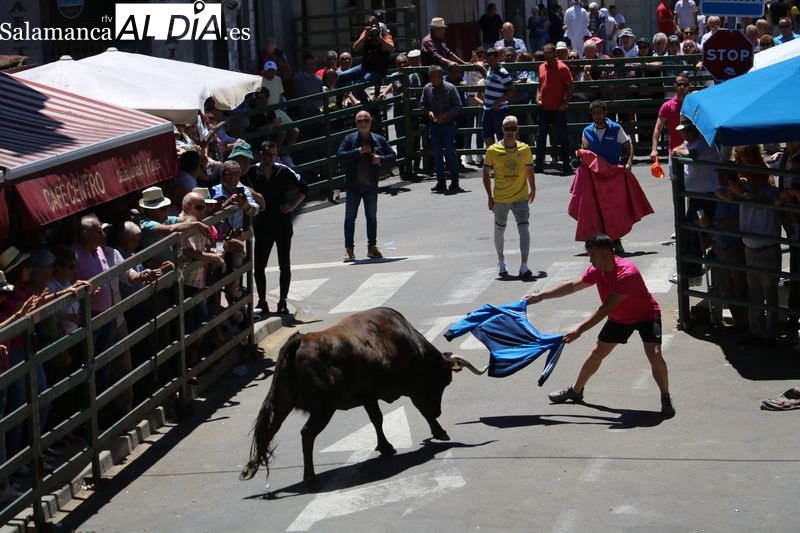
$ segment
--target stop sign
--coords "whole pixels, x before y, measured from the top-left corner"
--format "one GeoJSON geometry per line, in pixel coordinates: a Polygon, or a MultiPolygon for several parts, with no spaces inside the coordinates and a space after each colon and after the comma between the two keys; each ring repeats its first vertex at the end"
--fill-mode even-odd
{"type": "Polygon", "coordinates": [[[753,65],[753,45],[744,34],[736,30],[718,29],[707,40],[703,46],[703,65],[716,81],[724,81],[743,74],[750,70],[753,65]]]}

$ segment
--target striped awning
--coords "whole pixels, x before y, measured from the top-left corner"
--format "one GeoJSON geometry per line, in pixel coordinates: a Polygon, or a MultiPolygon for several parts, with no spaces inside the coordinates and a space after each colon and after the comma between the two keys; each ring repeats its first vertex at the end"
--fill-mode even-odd
{"type": "Polygon", "coordinates": [[[43,225],[174,176],[178,170],[172,124],[160,118],[85,98],[68,92],[0,73],[0,93],[2,97],[0,108],[0,180],[7,196],[18,196],[26,212],[20,213],[23,226],[43,225]]]}

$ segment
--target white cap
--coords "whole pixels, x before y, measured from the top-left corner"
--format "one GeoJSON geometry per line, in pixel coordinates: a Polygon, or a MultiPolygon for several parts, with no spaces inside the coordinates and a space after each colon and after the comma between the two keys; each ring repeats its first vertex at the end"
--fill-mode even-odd
{"type": "Polygon", "coordinates": [[[418,57],[421,56],[421,51],[418,49],[412,49],[407,53],[407,57],[410,58],[418,57]]]}

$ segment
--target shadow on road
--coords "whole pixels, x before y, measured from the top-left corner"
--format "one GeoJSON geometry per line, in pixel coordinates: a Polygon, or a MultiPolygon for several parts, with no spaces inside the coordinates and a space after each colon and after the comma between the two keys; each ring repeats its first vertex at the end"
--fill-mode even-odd
{"type": "Polygon", "coordinates": [[[582,403],[580,405],[618,416],[610,416],[560,413],[552,414],[514,415],[491,417],[482,417],[476,422],[501,429],[518,427],[545,426],[568,424],[584,424],[607,425],[609,429],[624,429],[653,427],[658,425],[666,419],[659,411],[650,411],[614,408],[596,404],[582,403]]]}
{"type": "MultiPolygon", "coordinates": [[[[272,359],[266,358],[248,362],[250,380],[229,376],[209,388],[203,401],[195,401],[191,406],[192,413],[167,431],[163,428],[154,431],[155,434],[164,433],[160,439],[146,439],[141,445],[150,447],[102,485],[102,489],[92,492],[66,516],[55,524],[57,531],[72,531],[80,529],[80,526],[95,515],[117,495],[125,491],[128,486],[164,457],[185,438],[202,425],[225,419],[224,409],[234,408],[239,404],[232,399],[242,390],[252,386],[252,381],[265,379],[272,374],[274,363],[272,359]]],[[[231,476],[236,476],[239,472],[231,472],[231,476]]],[[[72,501],[80,501],[77,497],[72,501]]]]}
{"type": "Polygon", "coordinates": [[[435,458],[439,454],[453,448],[472,448],[486,445],[495,441],[490,441],[474,444],[468,444],[450,441],[445,442],[426,439],[420,448],[395,455],[385,456],[379,455],[357,463],[343,465],[317,474],[317,482],[315,490],[309,490],[308,486],[302,481],[280,488],[263,493],[253,494],[245,499],[278,499],[310,493],[326,493],[355,487],[385,480],[398,475],[407,470],[425,463],[435,458]]]}

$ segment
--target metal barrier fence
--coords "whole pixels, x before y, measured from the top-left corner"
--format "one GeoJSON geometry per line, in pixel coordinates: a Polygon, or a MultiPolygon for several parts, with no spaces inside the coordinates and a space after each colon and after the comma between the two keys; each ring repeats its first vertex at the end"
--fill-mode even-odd
{"type": "MultiPolygon", "coordinates": [[[[274,127],[267,126],[251,132],[240,132],[239,136],[254,143],[275,133],[297,127],[302,135],[291,151],[300,172],[311,188],[329,193],[336,188],[341,188],[344,174],[336,158],[336,152],[342,137],[355,130],[353,118],[358,110],[367,109],[375,116],[374,129],[388,138],[400,156],[397,163],[404,177],[410,177],[411,161],[432,155],[422,137],[425,132],[418,127],[424,116],[419,107],[420,88],[408,88],[408,78],[413,72],[425,79],[427,66],[390,71],[390,75],[404,76],[406,89],[401,94],[345,108],[323,105],[319,115],[274,127]],[[389,126],[394,126],[394,135],[389,135],[389,126]]],[[[597,73],[605,72],[616,77],[576,82],[573,98],[568,105],[568,129],[575,142],[571,149],[578,148],[580,131],[591,121],[588,108],[589,102],[599,97],[607,101],[609,116],[619,121],[631,137],[638,154],[649,154],[653,131],[659,109],[667,96],[671,97],[675,75],[685,69],[692,73],[689,80],[699,88],[710,78],[707,74],[696,72],[693,65],[701,56],[681,56],[689,65],[668,64],[662,67],[660,76],[623,77],[645,71],[643,65],[660,59],[655,57],[572,60],[565,62],[579,69],[587,68],[597,73]]],[[[525,91],[530,97],[523,103],[511,104],[509,113],[520,117],[520,134],[528,137],[532,146],[537,135],[535,94],[539,83],[516,83],[518,91],[525,91]]],[[[291,100],[249,112],[249,116],[288,108],[314,101],[329,102],[355,90],[371,88],[371,84],[361,83],[291,100]]],[[[541,62],[503,64],[513,74],[538,69],[541,62]]],[[[468,105],[462,112],[470,125],[482,116],[482,108],[468,105]]],[[[468,136],[482,135],[479,119],[476,126],[459,127],[456,134],[468,136]]],[[[470,149],[456,147],[459,155],[483,154],[485,150],[480,139],[480,145],[470,149]]],[[[483,92],[484,86],[457,86],[460,92],[483,92]]],[[[666,150],[667,128],[664,128],[660,145],[666,150]]],[[[472,65],[458,66],[460,72],[477,69],[472,65]]]]}
{"type": "MultiPolygon", "coordinates": [[[[755,200],[741,199],[726,200],[713,195],[685,191],[683,164],[711,167],[741,173],[769,174],[775,176],[791,176],[791,172],[762,167],[744,166],[726,162],[695,160],[687,158],[672,158],[673,176],[671,180],[674,205],[678,286],[678,329],[689,330],[696,326],[705,325],[702,320],[694,319],[691,312],[690,297],[704,299],[711,306],[737,306],[741,308],[763,310],[785,319],[800,319],[800,308],[792,307],[790,303],[785,306],[754,302],[747,298],[732,298],[724,294],[720,287],[709,286],[705,291],[689,287],[689,277],[686,273],[692,264],[701,265],[706,269],[725,269],[738,272],[763,274],[774,278],[776,283],[781,280],[800,284],[800,272],[794,271],[791,265],[788,272],[781,266],[775,270],[718,260],[713,255],[692,253],[689,240],[701,236],[706,239],[718,235],[740,238],[744,237],[757,238],[762,241],[781,246],[781,253],[800,254],[800,241],[779,235],[745,232],[735,229],[726,229],[714,227],[700,227],[693,218],[689,220],[686,205],[687,198],[739,205],[753,204],[755,200]]],[[[800,208],[796,205],[772,205],[761,202],[762,208],[786,214],[800,215],[800,208]]]]}
{"type": "MultiPolygon", "coordinates": [[[[23,495],[14,501],[0,505],[0,524],[4,524],[28,508],[37,531],[46,527],[45,497],[69,483],[91,464],[91,483],[98,484],[101,479],[100,454],[112,440],[132,428],[155,408],[176,397],[181,406],[187,406],[192,399],[189,389],[190,380],[200,374],[241,343],[253,344],[252,322],[202,357],[191,369],[187,368],[187,348],[196,342],[203,342],[209,332],[253,301],[250,291],[192,332],[187,330],[185,315],[195,305],[216,295],[228,284],[246,277],[248,289],[252,287],[252,247],[249,229],[242,236],[246,244],[246,258],[242,266],[232,270],[208,287],[190,298],[185,297],[178,248],[183,240],[197,231],[167,237],[91,280],[94,287],[116,280],[129,269],[164,252],[170,253],[177,268],[103,312],[91,316],[91,292],[83,287],[77,296],[63,296],[0,330],[0,344],[13,344],[15,338],[21,339],[22,360],[0,375],[0,392],[5,395],[14,387],[25,388],[23,403],[6,414],[0,413],[0,436],[23,430],[25,443],[0,465],[0,479],[7,479],[23,465],[31,466],[30,486],[23,489],[23,495]],[[137,307],[146,310],[147,316],[139,327],[101,353],[95,351],[93,332],[107,324],[118,320],[137,307]],[[75,331],[51,340],[45,339],[40,328],[77,301],[80,305],[81,322],[75,331]],[[78,362],[69,373],[43,388],[39,376],[40,366],[49,364],[63,352],[69,352],[78,362]],[[99,389],[98,374],[107,372],[113,362],[135,348],[134,363],[131,370],[103,390],[99,389]],[[43,452],[69,435],[79,435],[79,443],[66,449],[69,453],[51,473],[44,470],[43,452]],[[135,387],[139,393],[131,409],[115,420],[109,418],[110,404],[122,394],[130,393],[135,387]],[[57,405],[62,412],[59,420],[43,428],[40,423],[40,412],[57,405]]],[[[237,208],[230,207],[204,221],[208,223],[218,223],[237,208]]]]}

